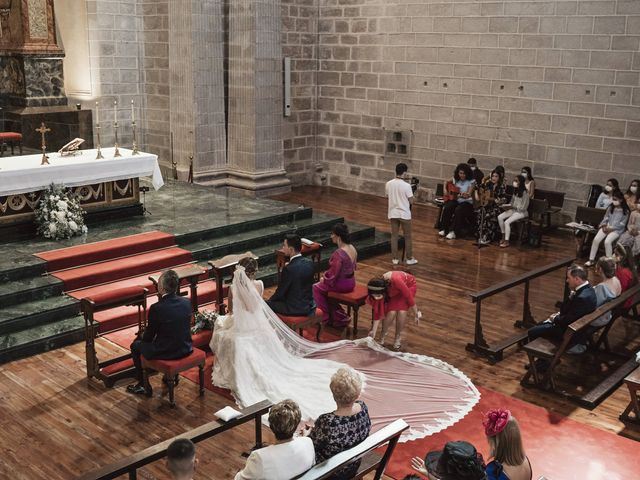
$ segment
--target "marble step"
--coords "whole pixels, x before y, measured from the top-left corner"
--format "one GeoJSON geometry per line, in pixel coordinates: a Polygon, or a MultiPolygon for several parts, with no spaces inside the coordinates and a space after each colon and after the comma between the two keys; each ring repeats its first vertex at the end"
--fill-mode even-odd
{"type": "Polygon", "coordinates": [[[80,311],[80,303],[77,299],[64,295],[60,295],[53,297],[16,304],[0,310],[0,339],[3,335],[20,330],[41,326],[46,324],[77,315],[80,311]]]}
{"type": "Polygon", "coordinates": [[[294,224],[272,224],[271,226],[246,232],[234,233],[224,236],[180,246],[191,251],[195,260],[209,260],[219,258],[232,253],[240,253],[248,250],[252,250],[268,245],[275,245],[272,251],[281,246],[285,234],[295,230],[300,236],[315,240],[314,235],[324,231],[329,231],[334,224],[340,222],[343,218],[332,216],[321,216],[316,214],[313,219],[303,219],[294,224]]]}
{"type": "Polygon", "coordinates": [[[84,340],[84,321],[81,316],[77,315],[58,320],[36,328],[25,329],[0,336],[0,363],[5,363],[14,360],[42,353],[68,345],[80,342],[84,340]]]}
{"type": "Polygon", "coordinates": [[[23,278],[7,282],[0,285],[0,308],[4,308],[21,303],[44,299],[61,295],[63,291],[64,286],[62,281],[52,276],[34,276],[36,277],[23,278]]]}
{"type": "Polygon", "coordinates": [[[176,241],[179,246],[183,246],[201,241],[205,241],[221,237],[225,237],[266,228],[273,225],[286,224],[295,224],[300,221],[307,220],[318,217],[319,213],[314,213],[312,209],[307,207],[293,207],[293,211],[249,219],[242,222],[240,218],[234,218],[235,223],[231,223],[227,222],[226,224],[180,234],[176,234],[176,241]]]}

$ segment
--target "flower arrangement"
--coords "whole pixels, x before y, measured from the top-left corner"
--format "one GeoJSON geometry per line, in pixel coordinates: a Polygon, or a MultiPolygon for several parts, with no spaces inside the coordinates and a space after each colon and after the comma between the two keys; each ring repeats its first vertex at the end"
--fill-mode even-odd
{"type": "Polygon", "coordinates": [[[195,323],[191,329],[191,333],[194,334],[199,332],[203,330],[213,330],[216,321],[218,317],[218,313],[212,310],[203,310],[197,312],[195,316],[195,323]]]}
{"type": "Polygon", "coordinates": [[[35,210],[35,215],[38,234],[46,238],[57,240],[69,238],[73,236],[87,233],[87,228],[84,223],[84,217],[85,213],[75,195],[71,194],[61,185],[55,185],[53,183],[43,191],[37,207],[35,210]]]}

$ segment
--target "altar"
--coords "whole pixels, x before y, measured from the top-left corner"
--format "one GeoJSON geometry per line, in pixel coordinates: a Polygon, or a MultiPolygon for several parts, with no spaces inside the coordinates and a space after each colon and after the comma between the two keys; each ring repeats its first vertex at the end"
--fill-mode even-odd
{"type": "Polygon", "coordinates": [[[162,187],[164,183],[156,155],[141,152],[133,156],[131,150],[120,148],[120,157],[114,157],[115,148],[102,148],[103,159],[96,159],[97,150],[80,150],[74,155],[48,154],[48,164],[41,165],[42,154],[0,158],[0,227],[33,222],[35,210],[43,190],[52,183],[69,187],[79,198],[83,208],[90,214],[97,212],[107,213],[111,210],[125,211],[131,214],[142,214],[142,209],[139,199],[139,177],[149,177],[153,186],[156,190],[162,187]]]}

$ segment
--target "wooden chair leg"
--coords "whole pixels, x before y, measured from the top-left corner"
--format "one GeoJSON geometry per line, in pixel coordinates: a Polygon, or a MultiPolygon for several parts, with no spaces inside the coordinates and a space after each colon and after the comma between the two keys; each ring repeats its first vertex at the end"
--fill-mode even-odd
{"type": "Polygon", "coordinates": [[[353,311],[353,338],[357,338],[358,332],[358,320],[359,306],[355,305],[354,304],[353,311]]]}
{"type": "Polygon", "coordinates": [[[204,385],[204,363],[200,365],[199,366],[199,395],[202,396],[204,395],[205,386],[204,385]]]}
{"type": "Polygon", "coordinates": [[[174,390],[175,386],[175,377],[169,376],[168,375],[166,379],[169,393],[170,408],[175,408],[174,390]]]}

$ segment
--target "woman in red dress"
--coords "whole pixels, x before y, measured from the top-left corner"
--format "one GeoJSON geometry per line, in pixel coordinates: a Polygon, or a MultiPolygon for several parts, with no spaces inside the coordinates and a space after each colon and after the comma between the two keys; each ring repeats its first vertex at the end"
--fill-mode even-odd
{"type": "MultiPolygon", "coordinates": [[[[625,291],[636,284],[638,281],[636,268],[634,264],[634,260],[629,248],[619,244],[614,248],[614,258],[617,265],[616,272],[616,276],[620,282],[621,286],[621,292],[625,291]]],[[[627,310],[631,308],[634,302],[634,298],[629,298],[623,307],[627,310]]]]}
{"type": "Polygon", "coordinates": [[[392,323],[396,324],[395,340],[393,346],[393,350],[400,350],[403,331],[406,323],[407,312],[411,310],[417,323],[422,316],[415,302],[415,297],[417,290],[416,278],[409,273],[402,271],[388,271],[381,276],[373,279],[368,283],[369,295],[368,302],[373,306],[373,321],[369,336],[374,338],[379,324],[382,319],[382,332],[378,343],[383,344],[387,333],[392,323]]]}

